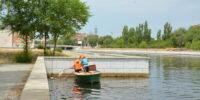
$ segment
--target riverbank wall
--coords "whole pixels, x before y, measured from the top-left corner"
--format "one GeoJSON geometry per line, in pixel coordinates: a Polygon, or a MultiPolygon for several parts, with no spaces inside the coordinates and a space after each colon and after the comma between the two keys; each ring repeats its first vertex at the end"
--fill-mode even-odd
{"type": "MultiPolygon", "coordinates": [[[[101,72],[101,76],[106,77],[130,77],[148,77],[149,73],[149,58],[147,57],[128,57],[124,58],[120,57],[109,57],[105,58],[89,58],[89,64],[91,65],[95,64],[97,68],[97,70],[101,72]]],[[[59,57],[61,58],[49,57],[45,57],[45,63],[47,71],[47,73],[52,75],[55,76],[65,68],[69,68],[69,67],[73,66],[74,60],[79,58],[65,58],[59,57]]],[[[64,75],[68,75],[72,74],[73,70],[74,69],[68,69],[64,70],[64,75]]]]}

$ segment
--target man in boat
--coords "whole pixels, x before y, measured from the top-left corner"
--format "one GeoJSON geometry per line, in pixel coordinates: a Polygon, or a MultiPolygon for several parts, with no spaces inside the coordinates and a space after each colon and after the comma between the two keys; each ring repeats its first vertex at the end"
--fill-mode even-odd
{"type": "Polygon", "coordinates": [[[76,71],[74,72],[83,72],[84,71],[82,66],[83,66],[79,59],[76,59],[73,66],[70,68],[73,69],[76,71]]]}
{"type": "Polygon", "coordinates": [[[88,58],[87,59],[85,55],[80,55],[80,61],[83,65],[84,66],[84,70],[85,72],[89,72],[89,69],[88,58]]]}

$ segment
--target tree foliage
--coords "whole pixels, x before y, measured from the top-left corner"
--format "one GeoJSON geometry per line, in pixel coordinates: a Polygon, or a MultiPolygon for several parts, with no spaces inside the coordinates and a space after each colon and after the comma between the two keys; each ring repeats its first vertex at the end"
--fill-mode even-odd
{"type": "Polygon", "coordinates": [[[157,33],[157,40],[162,40],[161,34],[161,30],[159,29],[157,33]]]}
{"type": "Polygon", "coordinates": [[[85,3],[80,1],[81,0],[2,0],[0,1],[1,9],[0,7],[1,13],[1,22],[3,26],[11,26],[11,30],[18,33],[22,35],[25,41],[25,50],[24,48],[25,53],[28,53],[28,42],[31,36],[35,37],[34,36],[36,32],[39,32],[38,36],[41,37],[45,36],[45,47],[46,45],[46,39],[49,35],[53,37],[54,43],[54,50],[53,54],[55,54],[55,52],[57,41],[60,36],[64,36],[67,34],[75,33],[75,31],[80,30],[86,23],[91,15],[90,16],[89,8],[85,3]]]}
{"type": "Polygon", "coordinates": [[[174,46],[181,47],[185,46],[186,40],[186,38],[187,30],[183,28],[178,28],[180,29],[175,30],[172,35],[171,37],[173,42],[174,46]]]}
{"type": "Polygon", "coordinates": [[[1,14],[1,24],[6,27],[8,26],[11,27],[12,32],[15,32],[21,35],[24,40],[24,55],[27,56],[28,56],[28,44],[29,40],[33,38],[35,32],[36,26],[36,22],[35,18],[36,14],[34,11],[35,11],[35,1],[31,0],[1,0],[0,3],[0,4],[2,7],[1,12],[5,11],[4,12],[6,13],[1,14]]]}
{"type": "Polygon", "coordinates": [[[164,40],[170,39],[170,36],[172,32],[172,28],[171,24],[167,22],[164,26],[164,33],[162,37],[163,41],[164,40]]]}
{"type": "Polygon", "coordinates": [[[88,44],[92,47],[93,47],[97,46],[98,40],[98,36],[96,35],[90,35],[86,38],[88,38],[87,41],[88,39],[88,44]]]}
{"type": "Polygon", "coordinates": [[[143,40],[146,42],[150,42],[151,38],[151,29],[148,28],[148,22],[146,20],[143,27],[144,27],[143,30],[144,28],[143,33],[143,40]]]}
{"type": "Polygon", "coordinates": [[[124,26],[122,33],[122,35],[125,45],[128,45],[129,41],[128,42],[129,35],[129,31],[128,26],[124,26]]]}
{"type": "Polygon", "coordinates": [[[112,38],[111,36],[101,37],[100,38],[99,44],[103,47],[109,48],[107,47],[114,48],[137,48],[168,48],[172,47],[185,48],[197,50],[200,50],[200,25],[191,26],[189,29],[181,28],[178,29],[174,31],[172,31],[172,26],[167,22],[164,26],[164,30],[159,30],[158,29],[157,35],[157,39],[152,38],[151,35],[151,29],[148,28],[148,25],[147,20],[144,24],[140,24],[134,28],[135,27],[130,27],[132,28],[128,29],[128,26],[124,26],[122,33],[122,36],[117,38],[112,38]],[[162,31],[165,33],[161,34],[162,31]],[[128,33],[128,37],[127,35],[124,35],[128,33]],[[104,42],[107,41],[109,42],[104,42]]]}

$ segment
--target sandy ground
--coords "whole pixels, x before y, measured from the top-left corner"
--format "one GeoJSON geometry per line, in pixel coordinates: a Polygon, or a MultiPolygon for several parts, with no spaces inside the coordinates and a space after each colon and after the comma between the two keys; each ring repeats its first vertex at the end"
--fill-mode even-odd
{"type": "Polygon", "coordinates": [[[33,66],[33,64],[0,64],[0,81],[1,79],[0,84],[0,100],[19,100],[20,95],[27,80],[30,74],[31,70],[33,66]]]}

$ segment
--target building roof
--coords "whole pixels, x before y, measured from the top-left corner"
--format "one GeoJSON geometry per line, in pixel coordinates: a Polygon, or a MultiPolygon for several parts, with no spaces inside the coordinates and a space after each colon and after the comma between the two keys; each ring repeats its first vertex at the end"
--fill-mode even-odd
{"type": "Polygon", "coordinates": [[[79,40],[84,40],[84,38],[85,38],[89,35],[85,33],[78,33],[74,36],[73,37],[74,39],[79,40]]]}

